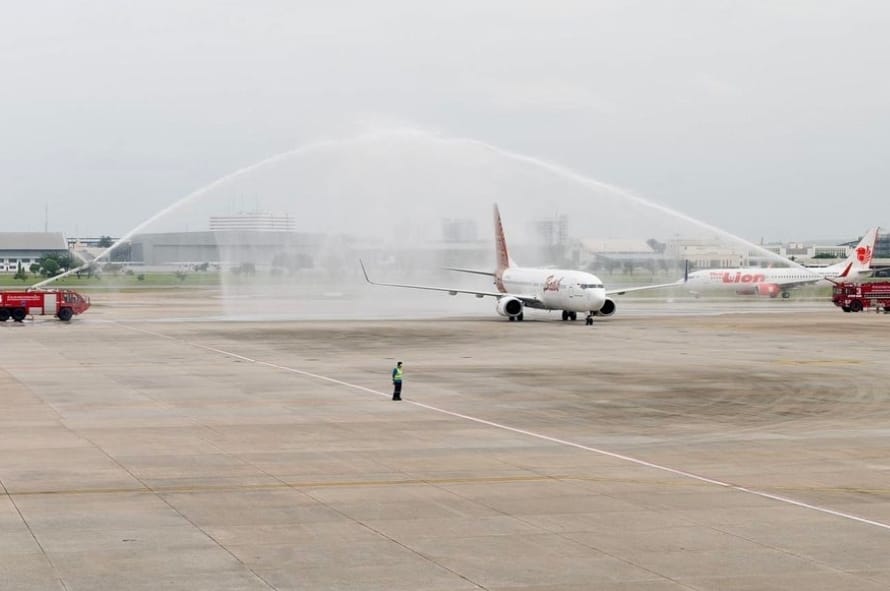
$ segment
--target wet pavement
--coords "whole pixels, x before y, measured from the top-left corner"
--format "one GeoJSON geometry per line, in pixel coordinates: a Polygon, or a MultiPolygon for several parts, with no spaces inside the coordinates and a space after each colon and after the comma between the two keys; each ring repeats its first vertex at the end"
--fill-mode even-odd
{"type": "Polygon", "coordinates": [[[0,585],[1,589],[371,589],[608,590],[887,589],[890,580],[890,394],[886,376],[890,315],[844,314],[823,302],[675,301],[628,300],[614,317],[590,327],[532,313],[522,324],[492,316],[338,321],[258,320],[226,321],[212,294],[195,290],[187,299],[163,291],[98,295],[96,308],[69,324],[48,320],[1,325],[0,418],[0,585]],[[406,363],[404,402],[389,401],[389,371],[397,357],[406,363]]]}

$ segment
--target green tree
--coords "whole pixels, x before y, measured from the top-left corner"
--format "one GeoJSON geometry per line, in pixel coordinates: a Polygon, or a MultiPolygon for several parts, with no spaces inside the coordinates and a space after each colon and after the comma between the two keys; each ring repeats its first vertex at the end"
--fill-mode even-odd
{"type": "Polygon", "coordinates": [[[21,280],[23,281],[27,279],[28,275],[20,262],[19,262],[17,266],[17,270],[14,276],[14,280],[21,280]]]}
{"type": "Polygon", "coordinates": [[[40,257],[36,262],[38,269],[34,269],[34,265],[31,266],[31,271],[35,273],[39,272],[42,276],[47,277],[55,276],[61,272],[69,270],[73,264],[73,259],[69,253],[48,253],[40,257]]]}
{"type": "Polygon", "coordinates": [[[43,257],[40,262],[41,268],[41,274],[45,277],[49,277],[54,276],[60,272],[60,266],[58,262],[55,258],[49,257],[43,257]]]}
{"type": "Polygon", "coordinates": [[[103,248],[107,248],[113,246],[113,240],[110,236],[104,235],[100,237],[100,238],[97,244],[98,247],[103,248]]]}
{"type": "Polygon", "coordinates": [[[58,263],[61,270],[67,271],[73,266],[75,266],[73,258],[70,253],[64,253],[56,255],[56,260],[58,263]]]}

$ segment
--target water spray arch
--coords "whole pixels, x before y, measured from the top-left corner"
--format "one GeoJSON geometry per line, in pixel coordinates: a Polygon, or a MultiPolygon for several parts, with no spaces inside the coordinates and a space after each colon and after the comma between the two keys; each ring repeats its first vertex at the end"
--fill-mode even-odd
{"type": "MultiPolygon", "coordinates": [[[[752,253],[779,265],[790,264],[775,254],[719,228],[615,186],[593,179],[563,166],[472,139],[447,137],[416,130],[383,130],[344,139],[323,140],[280,153],[230,173],[180,199],[129,231],[96,259],[105,259],[125,242],[142,233],[179,232],[200,227],[210,216],[229,213],[255,200],[257,208],[294,216],[297,232],[323,237],[318,239],[316,269],[335,264],[339,268],[356,267],[341,277],[341,285],[320,273],[304,273],[299,281],[319,284],[319,293],[339,293],[350,290],[359,270],[353,258],[357,250],[377,252],[385,260],[389,257],[408,259],[407,251],[420,252],[443,244],[443,220],[466,221],[476,232],[466,240],[484,255],[475,264],[487,267],[491,203],[500,203],[511,242],[522,245],[536,240],[534,225],[549,220],[567,219],[572,236],[583,238],[683,239],[713,243],[752,253]]],[[[239,283],[223,272],[223,296],[256,300],[264,294],[238,294],[239,283]]],[[[405,260],[393,270],[404,276],[418,272],[405,260]]],[[[523,263],[540,264],[544,260],[519,260],[523,263]]],[[[229,250],[232,259],[245,254],[229,250]]]]}

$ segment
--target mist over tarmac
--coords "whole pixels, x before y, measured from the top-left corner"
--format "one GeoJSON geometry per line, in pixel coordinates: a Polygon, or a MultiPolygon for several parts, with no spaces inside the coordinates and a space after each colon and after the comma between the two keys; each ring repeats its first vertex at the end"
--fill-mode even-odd
{"type": "MultiPolygon", "coordinates": [[[[220,269],[222,297],[232,316],[307,314],[319,300],[342,300],[360,306],[370,317],[389,316],[400,307],[392,302],[436,301],[445,310],[475,311],[480,304],[445,302],[440,295],[367,288],[357,259],[363,258],[373,279],[491,290],[491,280],[442,270],[449,265],[490,271],[493,267],[493,204],[499,205],[511,254],[519,265],[584,268],[601,274],[604,270],[586,259],[582,264],[565,249],[574,244],[576,252],[585,242],[624,241],[633,243],[691,241],[774,260],[775,265],[785,261],[720,229],[622,189],[579,174],[567,168],[471,139],[444,137],[417,129],[381,129],[345,139],[314,143],[273,156],[225,176],[173,203],[123,237],[207,231],[212,217],[262,213],[286,219],[299,238],[276,246],[275,265],[257,259],[269,236],[249,232],[237,233],[216,244],[223,264],[220,269]],[[557,238],[541,234],[541,223],[555,229],[562,224],[567,235],[557,238]],[[249,274],[238,273],[243,263],[252,266],[249,274]],[[449,227],[459,229],[459,236],[449,236],[449,227]],[[307,241],[312,243],[312,257],[306,255],[307,241]]],[[[684,251],[667,252],[658,275],[621,277],[622,285],[670,281],[682,277],[684,251]]],[[[178,250],[176,241],[162,244],[167,259],[201,264],[178,250]]]]}

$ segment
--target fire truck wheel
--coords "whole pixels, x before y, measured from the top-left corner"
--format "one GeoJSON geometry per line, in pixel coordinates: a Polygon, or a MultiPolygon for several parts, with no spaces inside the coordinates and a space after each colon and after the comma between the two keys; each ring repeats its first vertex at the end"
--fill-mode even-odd
{"type": "Polygon", "coordinates": [[[848,313],[851,311],[849,307],[847,306],[843,306],[842,309],[843,312],[848,313]]]}
{"type": "Polygon", "coordinates": [[[71,320],[73,313],[70,308],[62,308],[58,313],[58,318],[62,321],[66,322],[71,320]]]}
{"type": "Polygon", "coordinates": [[[11,313],[13,320],[17,322],[22,322],[25,318],[27,314],[25,308],[14,308],[11,313]]]}
{"type": "MultiPolygon", "coordinates": [[[[787,299],[791,297],[791,296],[790,292],[786,291],[782,291],[781,295],[783,299],[787,299]]],[[[775,297],[774,295],[773,297],[775,297]]]]}
{"type": "Polygon", "coordinates": [[[6,322],[10,317],[10,313],[8,309],[4,308],[0,309],[0,322],[6,322]]]}
{"type": "Polygon", "coordinates": [[[850,308],[852,312],[861,312],[863,308],[862,303],[858,300],[854,300],[850,302],[850,308]]]}

